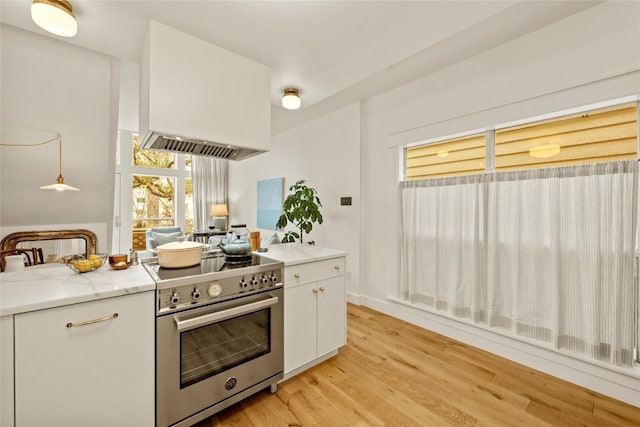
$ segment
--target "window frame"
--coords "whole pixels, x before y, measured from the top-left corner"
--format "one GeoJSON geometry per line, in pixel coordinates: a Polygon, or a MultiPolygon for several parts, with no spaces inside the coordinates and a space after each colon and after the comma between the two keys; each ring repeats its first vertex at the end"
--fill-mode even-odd
{"type": "Polygon", "coordinates": [[[116,177],[116,186],[115,196],[119,201],[119,212],[114,212],[114,237],[112,247],[113,252],[126,253],[133,247],[133,175],[140,175],[168,177],[175,179],[175,204],[174,209],[175,225],[186,231],[186,220],[194,218],[185,218],[186,210],[186,180],[191,179],[191,170],[186,168],[185,155],[175,153],[175,168],[158,168],[137,166],[133,165],[133,137],[139,133],[127,130],[118,130],[118,147],[115,171],[116,177]],[[117,233],[119,237],[115,239],[117,233]]]}
{"type": "MultiPolygon", "coordinates": [[[[590,112],[594,112],[599,110],[621,106],[628,104],[636,104],[638,116],[636,122],[638,128],[637,145],[636,153],[639,160],[640,158],[640,95],[630,95],[622,97],[598,102],[580,106],[501,123],[491,126],[451,134],[414,142],[402,146],[399,151],[400,162],[399,175],[399,181],[403,181],[407,180],[407,150],[411,148],[435,144],[457,139],[476,134],[485,133],[485,169],[483,173],[495,172],[495,138],[496,132],[513,127],[529,125],[537,123],[590,112]]],[[[459,176],[453,174],[449,176],[459,176]]]]}

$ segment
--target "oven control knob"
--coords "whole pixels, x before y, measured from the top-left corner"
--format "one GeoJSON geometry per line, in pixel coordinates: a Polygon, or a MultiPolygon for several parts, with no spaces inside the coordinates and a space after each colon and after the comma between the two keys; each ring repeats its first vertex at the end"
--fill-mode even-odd
{"type": "Polygon", "coordinates": [[[207,292],[209,296],[214,297],[215,297],[219,296],[222,292],[222,286],[218,283],[210,283],[209,287],[207,292]]]}
{"type": "Polygon", "coordinates": [[[243,277],[240,282],[240,287],[243,288],[247,288],[249,284],[248,283],[243,277]]]}
{"type": "Polygon", "coordinates": [[[193,290],[192,295],[193,300],[195,301],[199,300],[201,296],[200,292],[197,288],[193,290]]]}
{"type": "Polygon", "coordinates": [[[170,299],[170,303],[173,305],[177,305],[180,300],[180,299],[178,294],[174,292],[170,299]]]}
{"type": "Polygon", "coordinates": [[[276,283],[278,281],[278,277],[274,274],[276,273],[272,273],[270,277],[271,281],[274,283],[276,283]]]}
{"type": "Polygon", "coordinates": [[[254,286],[258,286],[259,282],[255,277],[252,277],[251,282],[252,285],[254,286]]]}
{"type": "Polygon", "coordinates": [[[261,280],[262,284],[267,285],[269,282],[269,278],[264,275],[261,278],[261,280]]]}

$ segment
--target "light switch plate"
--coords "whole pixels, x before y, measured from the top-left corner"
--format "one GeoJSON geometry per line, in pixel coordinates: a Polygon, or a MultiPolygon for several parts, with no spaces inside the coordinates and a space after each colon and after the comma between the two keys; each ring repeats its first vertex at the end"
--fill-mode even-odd
{"type": "Polygon", "coordinates": [[[351,206],[352,204],[352,197],[348,196],[350,197],[341,197],[341,198],[340,202],[341,206],[351,206]]]}

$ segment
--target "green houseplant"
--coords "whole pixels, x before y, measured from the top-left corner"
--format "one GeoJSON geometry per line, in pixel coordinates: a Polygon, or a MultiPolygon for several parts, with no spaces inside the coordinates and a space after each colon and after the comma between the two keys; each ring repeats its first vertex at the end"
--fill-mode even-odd
{"type": "Polygon", "coordinates": [[[319,210],[322,205],[315,189],[307,186],[304,180],[300,180],[289,188],[290,193],[283,203],[283,213],[279,218],[276,225],[277,229],[282,230],[290,223],[296,227],[299,231],[287,231],[282,239],[282,243],[295,242],[298,238],[302,244],[304,232],[308,234],[312,231],[314,223],[322,224],[323,218],[319,210]]]}

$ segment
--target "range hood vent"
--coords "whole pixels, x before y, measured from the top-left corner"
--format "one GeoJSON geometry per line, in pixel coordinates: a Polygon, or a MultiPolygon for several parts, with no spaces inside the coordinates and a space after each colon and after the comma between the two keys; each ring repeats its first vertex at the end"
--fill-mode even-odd
{"type": "Polygon", "coordinates": [[[270,125],[271,121],[270,84],[270,69],[265,66],[158,22],[151,20],[146,31],[140,61],[139,128],[142,148],[234,160],[241,160],[268,151],[271,147],[270,125]]]}
{"type": "Polygon", "coordinates": [[[166,135],[157,132],[149,131],[140,144],[141,148],[166,151],[176,153],[219,158],[231,160],[241,160],[264,152],[265,151],[234,146],[191,138],[166,135]]]}

